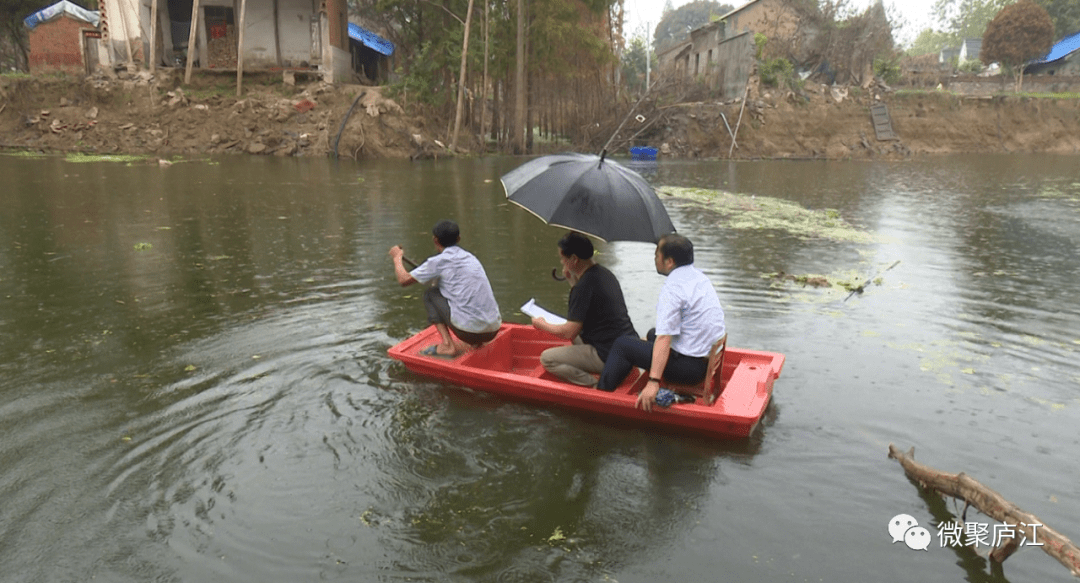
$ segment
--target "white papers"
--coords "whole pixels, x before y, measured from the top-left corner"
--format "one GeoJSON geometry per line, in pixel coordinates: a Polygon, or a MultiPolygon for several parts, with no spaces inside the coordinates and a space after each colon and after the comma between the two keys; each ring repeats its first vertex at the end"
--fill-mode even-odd
{"type": "Polygon", "coordinates": [[[528,316],[536,318],[537,317],[542,318],[551,324],[560,325],[566,323],[566,319],[550,312],[536,304],[535,299],[531,299],[521,307],[521,311],[528,316]]]}

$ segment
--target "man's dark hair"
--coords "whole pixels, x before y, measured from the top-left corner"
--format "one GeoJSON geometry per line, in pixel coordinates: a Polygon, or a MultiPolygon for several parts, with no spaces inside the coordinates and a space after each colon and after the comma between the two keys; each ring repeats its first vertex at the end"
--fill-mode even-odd
{"type": "Polygon", "coordinates": [[[562,255],[566,257],[576,256],[583,260],[590,260],[594,253],[594,248],[592,243],[589,238],[577,232],[569,232],[558,241],[558,246],[562,255]]]}
{"type": "Polygon", "coordinates": [[[456,245],[460,239],[460,233],[459,226],[454,221],[448,220],[442,220],[433,227],[432,233],[438,241],[441,246],[445,248],[456,245]]]}
{"type": "Polygon", "coordinates": [[[675,234],[668,234],[660,238],[659,242],[659,246],[661,257],[665,259],[672,258],[678,267],[694,263],[694,256],[693,245],[689,239],[681,235],[675,234]]]}

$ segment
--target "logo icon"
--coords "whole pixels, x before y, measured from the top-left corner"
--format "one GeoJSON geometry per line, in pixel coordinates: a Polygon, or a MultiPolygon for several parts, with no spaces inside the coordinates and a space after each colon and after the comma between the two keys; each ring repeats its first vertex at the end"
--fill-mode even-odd
{"type": "Polygon", "coordinates": [[[895,516],[889,521],[888,530],[892,538],[892,543],[903,542],[912,550],[927,550],[931,540],[931,536],[928,530],[919,526],[917,520],[912,516],[905,514],[900,514],[895,516]]]}
{"type": "Polygon", "coordinates": [[[915,526],[908,529],[904,535],[904,542],[910,549],[927,551],[932,538],[930,533],[925,527],[915,526]]]}

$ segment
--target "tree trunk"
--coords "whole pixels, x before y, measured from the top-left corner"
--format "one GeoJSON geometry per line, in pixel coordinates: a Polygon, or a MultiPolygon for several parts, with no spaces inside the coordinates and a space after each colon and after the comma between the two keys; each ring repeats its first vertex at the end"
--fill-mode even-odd
{"type": "Polygon", "coordinates": [[[515,154],[523,154],[525,149],[526,101],[525,62],[525,20],[524,16],[525,4],[524,0],[517,0],[517,32],[515,86],[515,122],[513,126],[513,137],[512,142],[515,154]]]}
{"type": "Polygon", "coordinates": [[[500,112],[502,109],[502,102],[500,88],[502,82],[494,82],[492,88],[493,92],[492,103],[492,113],[491,136],[497,147],[501,144],[500,135],[501,131],[500,122],[500,112]]]}
{"type": "Polygon", "coordinates": [[[487,109],[489,78],[490,19],[490,10],[491,0],[485,0],[483,31],[484,40],[483,71],[481,90],[480,109],[480,122],[479,135],[481,139],[481,143],[482,151],[486,151],[486,135],[487,109]]]}
{"type": "MultiPolygon", "coordinates": [[[[907,476],[924,487],[942,494],[965,500],[985,515],[997,521],[1012,525],[1030,541],[1042,541],[1040,547],[1066,567],[1075,577],[1080,577],[1080,550],[1067,538],[1048,526],[1032,514],[1025,512],[996,492],[964,474],[948,474],[913,461],[914,448],[905,454],[890,444],[888,458],[898,460],[907,476]],[[1037,533],[1035,525],[1040,525],[1037,533]]],[[[1019,547],[1018,537],[1014,537],[990,553],[990,558],[998,563],[1002,562],[1019,547]]]]}
{"type": "Polygon", "coordinates": [[[469,39],[473,6],[473,0],[469,0],[465,22],[464,29],[458,86],[455,122],[451,141],[450,150],[455,151],[460,130],[463,111],[463,105],[465,90],[465,80],[467,67],[467,63],[469,39]]]}
{"type": "Polygon", "coordinates": [[[533,88],[536,84],[533,81],[533,72],[527,71],[525,76],[526,82],[525,129],[525,149],[524,153],[529,153],[533,152],[534,146],[534,109],[536,102],[533,88]]]}

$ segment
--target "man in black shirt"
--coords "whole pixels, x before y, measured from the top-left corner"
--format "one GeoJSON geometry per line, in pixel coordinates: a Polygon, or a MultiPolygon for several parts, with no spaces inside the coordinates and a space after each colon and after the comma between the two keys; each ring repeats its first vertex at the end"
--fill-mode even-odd
{"type": "Polygon", "coordinates": [[[597,381],[593,374],[600,374],[613,342],[621,336],[637,336],[628,314],[623,294],[617,279],[611,271],[593,261],[594,248],[591,241],[581,233],[570,232],[558,241],[559,255],[564,275],[572,287],[569,295],[567,323],[555,326],[542,318],[533,318],[532,323],[536,328],[573,341],[572,345],[550,348],[541,354],[540,360],[547,371],[563,380],[582,386],[595,386],[597,381]]]}

